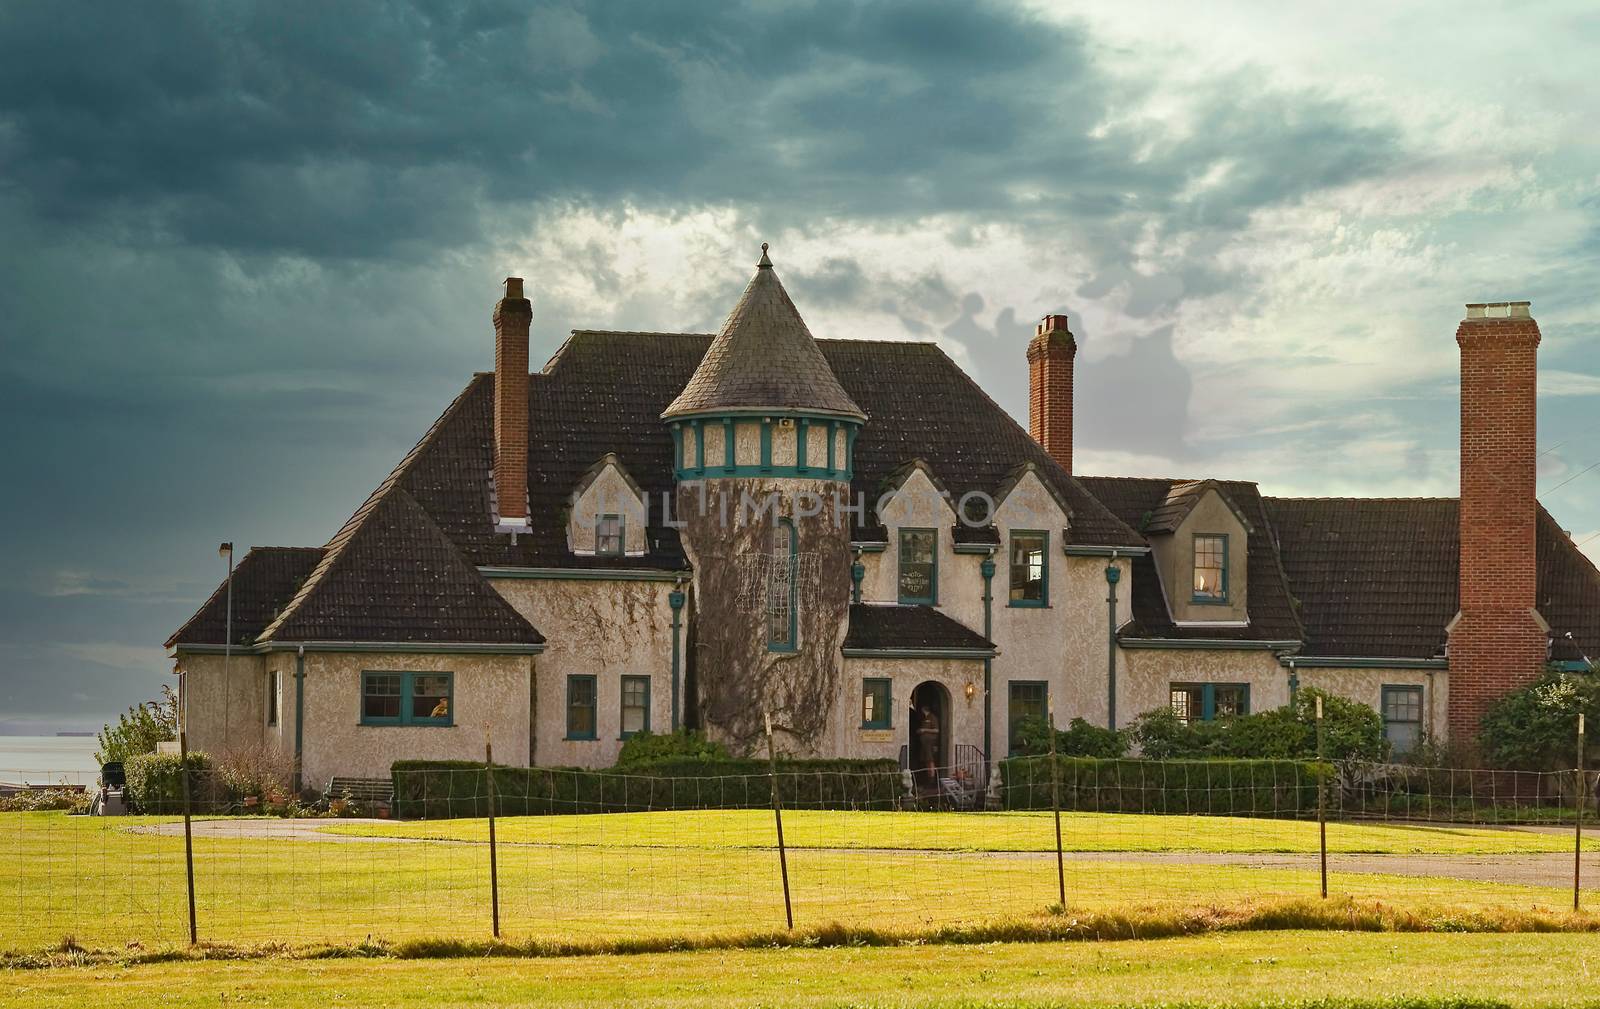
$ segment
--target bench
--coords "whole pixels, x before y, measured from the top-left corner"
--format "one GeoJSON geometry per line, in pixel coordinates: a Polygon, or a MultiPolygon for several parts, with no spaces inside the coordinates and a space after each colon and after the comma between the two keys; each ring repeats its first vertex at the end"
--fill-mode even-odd
{"type": "Polygon", "coordinates": [[[350,798],[357,801],[388,804],[392,802],[393,792],[392,778],[367,778],[335,776],[331,778],[325,793],[328,799],[350,798]]]}

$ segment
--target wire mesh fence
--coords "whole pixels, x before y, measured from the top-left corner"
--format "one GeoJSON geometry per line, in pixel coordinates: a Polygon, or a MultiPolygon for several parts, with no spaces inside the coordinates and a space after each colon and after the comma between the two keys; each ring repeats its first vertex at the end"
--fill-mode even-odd
{"type": "MultiPolygon", "coordinates": [[[[1468,771],[1368,764],[1329,765],[1286,761],[1098,761],[1040,757],[1007,762],[986,788],[956,772],[818,771],[685,776],[474,766],[397,770],[388,784],[358,783],[307,806],[240,794],[221,773],[198,770],[189,776],[195,921],[201,942],[357,943],[367,939],[480,939],[498,928],[507,937],[594,940],[705,935],[786,927],[786,900],[796,926],[930,927],[1047,913],[1065,897],[1066,912],[1182,908],[1320,896],[1325,856],[1328,894],[1418,909],[1568,911],[1579,891],[1600,884],[1600,849],[1578,831],[1596,818],[1597,774],[1468,771]],[[777,794],[785,845],[780,853],[773,794],[777,794]]],[[[92,817],[57,808],[0,812],[0,951],[37,950],[70,935],[81,945],[186,943],[189,920],[181,775],[167,783],[147,782],[134,815],[92,817]]],[[[83,804],[95,790],[45,801],[33,787],[55,779],[0,770],[0,807],[83,804]]]]}

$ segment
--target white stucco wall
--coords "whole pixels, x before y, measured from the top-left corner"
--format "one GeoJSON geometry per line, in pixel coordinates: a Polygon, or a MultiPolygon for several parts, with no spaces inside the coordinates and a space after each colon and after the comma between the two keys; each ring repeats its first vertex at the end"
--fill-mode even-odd
{"type": "Polygon", "coordinates": [[[573,552],[582,555],[592,555],[596,550],[596,528],[599,515],[612,514],[624,516],[624,552],[629,555],[642,556],[646,550],[646,504],[617,466],[608,463],[575,499],[568,520],[568,543],[573,552]]]}
{"type": "Polygon", "coordinates": [[[542,766],[611,767],[621,747],[620,697],[622,675],[650,676],[650,729],[657,732],[669,731],[671,723],[671,582],[651,581],[520,579],[491,579],[491,584],[546,637],[547,647],[537,660],[534,764],[542,766]],[[567,681],[568,675],[595,675],[597,692],[597,738],[593,740],[566,739],[567,681]]]}
{"type": "Polygon", "coordinates": [[[849,658],[844,661],[830,749],[833,755],[854,758],[898,759],[901,747],[911,743],[909,710],[914,689],[931,680],[944,686],[950,695],[950,721],[945,727],[952,749],[962,744],[982,746],[982,698],[983,666],[980,659],[901,659],[849,658]],[[891,726],[887,729],[866,729],[862,727],[864,681],[869,678],[891,679],[891,726]],[[973,684],[974,696],[969,701],[965,692],[966,684],[973,684]]]}
{"type": "MultiPolygon", "coordinates": [[[[179,685],[185,715],[189,748],[219,758],[232,750],[242,750],[279,742],[282,725],[273,730],[266,725],[267,686],[264,656],[235,653],[230,659],[221,655],[180,653],[176,665],[182,672],[179,685]]],[[[286,713],[292,720],[292,706],[286,713]]]]}

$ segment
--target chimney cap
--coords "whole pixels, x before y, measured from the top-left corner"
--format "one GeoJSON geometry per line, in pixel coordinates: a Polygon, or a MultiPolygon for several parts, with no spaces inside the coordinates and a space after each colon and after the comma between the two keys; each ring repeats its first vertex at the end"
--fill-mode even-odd
{"type": "Polygon", "coordinates": [[[1044,315],[1037,325],[1036,335],[1042,335],[1049,332],[1060,331],[1070,331],[1068,327],[1068,316],[1064,313],[1044,315]]]}
{"type": "Polygon", "coordinates": [[[1531,318],[1530,301],[1511,301],[1509,302],[1479,303],[1469,303],[1465,306],[1467,311],[1466,319],[1515,318],[1531,318]]]}
{"type": "Polygon", "coordinates": [[[523,278],[517,277],[508,277],[504,280],[505,294],[505,298],[510,299],[520,299],[524,298],[523,284],[523,278]]]}

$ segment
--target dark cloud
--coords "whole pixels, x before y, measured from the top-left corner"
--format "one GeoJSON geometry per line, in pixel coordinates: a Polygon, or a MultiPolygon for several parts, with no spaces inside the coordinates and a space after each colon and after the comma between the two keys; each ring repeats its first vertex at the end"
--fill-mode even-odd
{"type": "MultiPolygon", "coordinates": [[[[77,669],[105,715],[158,685],[166,671],[83,659],[78,644],[157,644],[214,583],[213,542],[319,543],[485,360],[491,277],[474,272],[483,249],[526,236],[553,206],[672,212],[734,207],[751,230],[826,235],[840,223],[896,228],[937,214],[958,246],[995,220],[1092,258],[1095,276],[1076,298],[1126,290],[1129,314],[1155,317],[1178,300],[1231,282],[1206,254],[1260,209],[1384,170],[1403,155],[1397,131],[1316,94],[1282,94],[1249,74],[1195,86],[1181,131],[1144,115],[1149,84],[1109,76],[1089,35],[989,2],[767,3],[714,0],[653,4],[151,3],[64,13],[60,5],[22,0],[0,6],[0,379],[8,479],[0,494],[6,573],[0,575],[0,710],[56,712],[77,669]],[[1181,235],[1199,253],[1169,274],[1146,276],[1132,250],[1153,237],[1181,235]],[[49,596],[63,572],[90,573],[75,595],[49,596]],[[129,593],[188,602],[130,607],[129,593]]],[[[983,327],[985,295],[935,272],[888,286],[871,266],[836,257],[795,272],[795,288],[825,304],[863,304],[904,320],[905,335],[944,335],[967,346],[980,378],[1016,411],[1026,373],[1020,356],[1037,306],[1002,306],[995,324],[983,327]]],[[[670,319],[632,303],[610,247],[600,240],[571,255],[626,322],[672,329],[714,326],[738,289],[670,319]]],[[[1164,375],[1141,446],[1180,416],[1187,378],[1159,334],[1104,362],[1145,383],[1164,375]]],[[[594,321],[548,313],[542,301],[535,337],[548,352],[566,328],[594,321]]],[[[1134,446],[1092,419],[1083,425],[1086,442],[1134,446]]]]}

